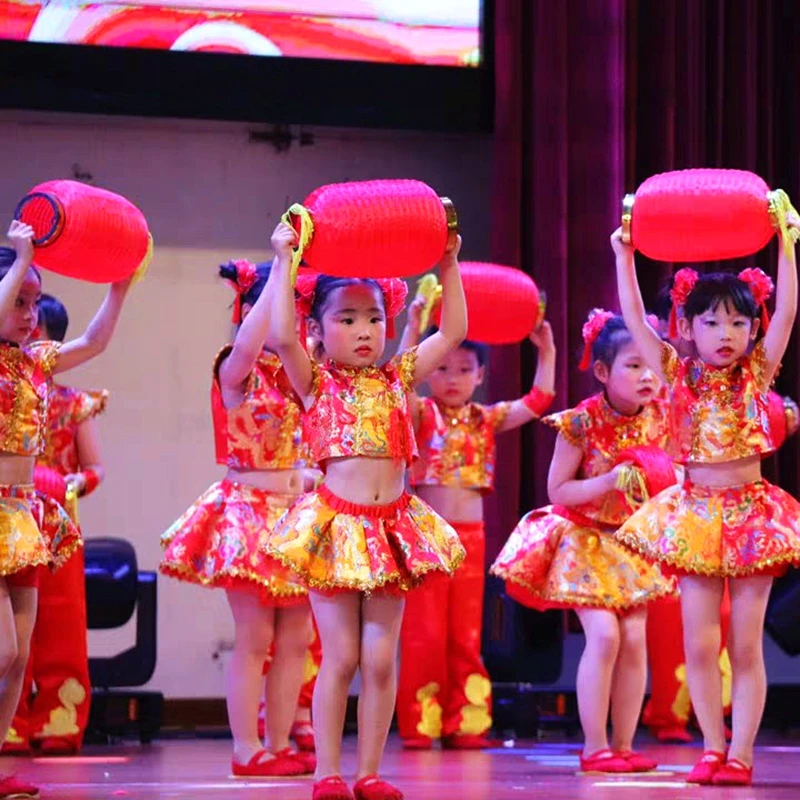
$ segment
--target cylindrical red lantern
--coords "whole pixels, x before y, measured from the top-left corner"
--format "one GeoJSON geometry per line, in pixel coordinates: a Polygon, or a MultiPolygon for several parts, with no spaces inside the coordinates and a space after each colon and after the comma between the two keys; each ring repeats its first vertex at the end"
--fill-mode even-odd
{"type": "Polygon", "coordinates": [[[771,191],[763,179],[749,171],[717,169],[690,169],[659,174],[646,180],[633,195],[627,195],[623,202],[623,239],[645,255],[655,260],[676,262],[697,262],[729,259],[751,255],[766,246],[778,228],[785,231],[785,216],[792,206],[782,190],[771,191]]]}
{"type": "MultiPolygon", "coordinates": [[[[468,340],[494,345],[510,344],[522,341],[543,322],[546,308],[544,297],[530,276],[516,268],[481,262],[460,262],[460,268],[468,312],[468,340]]],[[[439,323],[442,310],[438,306],[434,311],[434,320],[439,323]]]]}
{"type": "Polygon", "coordinates": [[[650,445],[645,445],[630,448],[620,453],[616,460],[616,464],[630,463],[638,469],[644,480],[648,495],[650,499],[677,482],[673,461],[665,451],[659,447],[650,445]]]}
{"type": "Polygon", "coordinates": [[[34,469],[34,485],[36,490],[42,494],[51,498],[63,506],[65,502],[66,494],[66,482],[64,476],[60,473],[53,469],[48,467],[37,465],[34,469]]]}
{"type": "Polygon", "coordinates": [[[152,242],[144,216],[138,208],[120,195],[75,181],[57,180],[37,185],[18,203],[14,216],[34,228],[35,262],[38,266],[66,276],[96,283],[112,283],[145,272],[152,254],[152,242]]]}
{"type": "Polygon", "coordinates": [[[368,277],[379,278],[417,275],[433,267],[454,244],[457,233],[457,217],[452,203],[446,198],[441,198],[426,184],[413,180],[377,180],[323,186],[308,196],[302,205],[292,205],[285,218],[299,231],[300,243],[296,256],[297,264],[301,258],[313,269],[325,274],[341,277],[368,277]]]}

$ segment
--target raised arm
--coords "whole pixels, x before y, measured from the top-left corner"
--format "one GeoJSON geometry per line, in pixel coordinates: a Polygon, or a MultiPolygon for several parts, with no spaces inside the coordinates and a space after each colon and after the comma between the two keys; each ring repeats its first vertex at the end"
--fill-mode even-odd
{"type": "Polygon", "coordinates": [[[583,456],[581,449],[569,443],[560,433],[557,439],[548,477],[548,493],[551,503],[570,507],[591,501],[615,489],[617,477],[620,467],[616,467],[608,473],[594,478],[576,479],[583,456]]]}
{"type": "Polygon", "coordinates": [[[102,458],[96,421],[93,417],[85,420],[77,428],[76,443],[80,472],[69,474],[65,477],[67,484],[75,485],[78,496],[84,496],[89,494],[104,480],[105,474],[102,458]]]}
{"type": "Polygon", "coordinates": [[[461,245],[460,235],[453,250],[445,255],[439,266],[442,289],[442,310],[440,326],[438,331],[426,339],[419,345],[414,378],[415,385],[424,381],[437,367],[450,351],[454,350],[465,339],[467,332],[467,308],[457,258],[461,245]]]}
{"type": "Polygon", "coordinates": [[[396,352],[401,353],[418,345],[421,337],[420,325],[422,312],[426,304],[426,298],[417,295],[408,307],[406,323],[396,352]]]}
{"type": "MultiPolygon", "coordinates": [[[[243,320],[236,334],[232,350],[219,369],[219,377],[222,387],[232,390],[241,390],[249,377],[257,360],[265,345],[269,331],[270,317],[270,294],[264,290],[243,320]]],[[[274,261],[281,259],[290,261],[292,248],[297,238],[296,232],[289,226],[281,222],[272,234],[271,243],[275,256],[274,261]]]]}
{"type": "Polygon", "coordinates": [[[295,295],[291,278],[291,255],[276,254],[266,286],[262,294],[268,304],[266,344],[278,354],[291,384],[302,400],[306,408],[310,407],[313,374],[311,361],[308,354],[298,339],[295,300],[295,295]]]}
{"type": "Polygon", "coordinates": [[[618,292],[622,315],[626,326],[636,344],[640,349],[648,365],[658,376],[661,381],[665,380],[661,364],[662,348],[662,339],[649,323],[636,274],[633,248],[622,241],[622,228],[615,230],[611,237],[611,244],[616,257],[616,268],[618,292]]]}
{"type": "MultiPolygon", "coordinates": [[[[764,338],[764,347],[766,362],[764,377],[764,389],[769,387],[787,348],[797,314],[798,296],[798,281],[794,240],[785,241],[782,236],[778,248],[778,256],[777,279],[775,299],[775,310],[764,338]]],[[[790,229],[800,229],[800,219],[794,214],[787,215],[787,223],[790,229]]]]}
{"type": "Polygon", "coordinates": [[[9,270],[0,282],[0,319],[10,313],[13,309],[22,284],[33,259],[33,242],[34,232],[32,227],[15,220],[11,224],[7,236],[11,246],[16,251],[16,257],[9,270]]]}
{"type": "Polygon", "coordinates": [[[98,311],[81,336],[62,345],[53,373],[62,373],[80,365],[102,353],[107,347],[114,333],[123,305],[131,284],[132,277],[111,285],[107,294],[98,311]]]}
{"type": "Polygon", "coordinates": [[[498,431],[506,431],[515,429],[540,416],[546,408],[547,400],[552,401],[554,391],[556,352],[552,329],[549,322],[545,321],[539,328],[530,334],[530,341],[538,348],[538,361],[532,389],[527,395],[512,402],[505,418],[498,431]]]}

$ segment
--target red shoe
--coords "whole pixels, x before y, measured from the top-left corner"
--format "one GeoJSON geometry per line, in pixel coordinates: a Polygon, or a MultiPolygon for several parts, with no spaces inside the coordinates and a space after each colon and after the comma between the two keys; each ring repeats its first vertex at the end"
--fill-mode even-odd
{"type": "Polygon", "coordinates": [[[713,776],[711,782],[714,785],[729,786],[748,786],[752,785],[753,770],[752,766],[749,767],[737,759],[730,759],[723,765],[718,770],[713,776]]]}
{"type": "Polygon", "coordinates": [[[304,774],[308,775],[313,774],[316,769],[317,761],[315,754],[306,752],[301,752],[288,747],[276,753],[276,757],[287,757],[292,759],[301,764],[304,769],[304,774]]]}
{"type": "Polygon", "coordinates": [[[712,785],[715,774],[723,767],[726,756],[725,754],[717,751],[705,751],[700,759],[686,778],[687,783],[703,785],[712,785]]]}
{"type": "Polygon", "coordinates": [[[242,764],[232,759],[231,768],[234,777],[258,778],[267,777],[292,777],[307,774],[305,767],[298,761],[284,752],[280,754],[270,754],[265,748],[255,754],[247,764],[242,764]],[[266,755],[271,755],[271,758],[265,758],[266,755]]]}
{"type": "Polygon", "coordinates": [[[654,770],[658,767],[658,763],[652,759],[634,751],[618,751],[616,755],[626,760],[631,766],[633,772],[640,773],[649,772],[654,770]]]}
{"type": "Polygon", "coordinates": [[[355,784],[353,792],[355,800],[404,800],[404,795],[400,790],[387,782],[382,780],[376,775],[370,775],[362,778],[355,784]]]}
{"type": "Polygon", "coordinates": [[[31,754],[31,747],[29,742],[24,740],[12,741],[7,739],[0,748],[0,755],[7,756],[27,756],[31,754]]]}
{"type": "Polygon", "coordinates": [[[626,758],[619,754],[615,754],[610,748],[605,748],[587,757],[580,756],[580,767],[582,772],[609,773],[630,773],[634,772],[633,766],[626,758]]]}
{"type": "Polygon", "coordinates": [[[460,734],[444,737],[442,740],[442,745],[444,749],[460,750],[477,750],[490,749],[496,747],[497,743],[493,742],[483,735],[460,734]]]}
{"type": "Polygon", "coordinates": [[[312,800],[354,800],[353,794],[341,776],[336,775],[334,776],[329,776],[314,783],[312,793],[312,800]]]}
{"type": "Polygon", "coordinates": [[[658,729],[653,731],[654,735],[658,742],[663,743],[690,743],[694,740],[690,732],[683,726],[677,725],[658,729]]]}
{"type": "Polygon", "coordinates": [[[40,796],[38,787],[19,780],[14,776],[7,776],[0,778],[0,800],[34,800],[40,796]]]}
{"type": "Polygon", "coordinates": [[[433,739],[425,736],[420,736],[418,737],[403,739],[402,742],[403,749],[418,751],[431,750],[433,746],[433,739]]]}
{"type": "Polygon", "coordinates": [[[48,756],[72,756],[78,753],[80,748],[78,743],[74,740],[63,737],[47,737],[35,741],[35,745],[39,748],[42,754],[48,756]]]}
{"type": "Polygon", "coordinates": [[[293,723],[290,734],[299,751],[315,753],[315,740],[313,727],[310,722],[296,722],[293,723]]]}

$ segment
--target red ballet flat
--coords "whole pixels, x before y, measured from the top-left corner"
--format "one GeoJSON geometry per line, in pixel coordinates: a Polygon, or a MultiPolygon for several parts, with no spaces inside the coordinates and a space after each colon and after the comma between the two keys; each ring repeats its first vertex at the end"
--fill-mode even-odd
{"type": "Polygon", "coordinates": [[[661,743],[690,743],[694,740],[692,734],[684,727],[676,725],[669,727],[658,729],[653,732],[657,741],[661,743]]]}
{"type": "Polygon", "coordinates": [[[290,735],[299,750],[305,752],[315,752],[315,740],[313,727],[310,722],[295,722],[292,726],[290,735]]]}
{"type": "Polygon", "coordinates": [[[31,754],[31,747],[28,741],[23,740],[17,741],[12,741],[6,740],[0,748],[0,755],[5,756],[10,756],[14,757],[19,756],[27,756],[31,754]]]}
{"type": "Polygon", "coordinates": [[[591,773],[604,773],[615,774],[630,773],[634,772],[633,767],[629,761],[621,755],[615,753],[609,748],[605,748],[587,757],[580,756],[580,767],[582,772],[591,773]]]}
{"type": "Polygon", "coordinates": [[[18,779],[14,775],[8,776],[0,777],[0,800],[36,800],[40,795],[38,787],[18,779]]]}
{"type": "Polygon", "coordinates": [[[302,765],[305,771],[304,774],[313,774],[316,769],[317,764],[317,760],[314,753],[302,752],[288,747],[276,753],[276,757],[285,757],[293,759],[302,765]]]}
{"type": "Polygon", "coordinates": [[[305,767],[297,760],[283,751],[279,754],[271,754],[265,748],[255,754],[247,764],[242,764],[232,759],[231,769],[234,777],[253,778],[280,777],[293,777],[308,774],[305,767]],[[266,755],[272,755],[272,758],[265,758],[266,755]]]}
{"type": "Polygon", "coordinates": [[[658,762],[635,751],[619,751],[614,754],[624,759],[631,765],[633,772],[641,773],[655,770],[658,766],[658,762]]]}
{"type": "Polygon", "coordinates": [[[421,751],[433,749],[433,739],[425,736],[418,736],[420,737],[407,738],[402,740],[402,748],[408,750],[421,751]]]}
{"type": "Polygon", "coordinates": [[[376,775],[369,775],[362,778],[355,784],[353,792],[355,800],[404,800],[404,795],[400,790],[387,782],[382,780],[376,775]]]}
{"type": "Polygon", "coordinates": [[[497,746],[497,743],[493,742],[486,737],[482,735],[459,734],[442,738],[442,746],[444,749],[457,750],[477,750],[490,749],[497,746]]]}
{"type": "Polygon", "coordinates": [[[726,786],[749,786],[752,784],[753,772],[752,766],[748,766],[737,759],[730,759],[724,763],[713,776],[711,782],[713,785],[726,786]]]}
{"type": "Polygon", "coordinates": [[[340,775],[333,775],[322,779],[314,783],[312,791],[312,800],[354,800],[353,794],[340,775]]]}
{"type": "Polygon", "coordinates": [[[715,774],[721,769],[725,762],[726,754],[716,751],[705,751],[700,759],[686,778],[687,783],[702,785],[712,785],[715,774]]]}

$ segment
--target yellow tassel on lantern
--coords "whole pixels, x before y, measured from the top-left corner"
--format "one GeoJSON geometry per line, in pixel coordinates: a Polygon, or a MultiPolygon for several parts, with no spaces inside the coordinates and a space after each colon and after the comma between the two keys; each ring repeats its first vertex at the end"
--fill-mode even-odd
{"type": "Polygon", "coordinates": [[[773,226],[780,230],[785,252],[790,255],[794,245],[800,238],[800,231],[787,225],[787,214],[799,215],[793,206],[785,190],[778,189],[768,193],[769,211],[773,226]]]}
{"type": "Polygon", "coordinates": [[[417,284],[416,297],[427,300],[420,316],[420,333],[423,333],[428,327],[433,309],[442,296],[442,288],[438,281],[437,276],[432,273],[428,273],[418,280],[417,284]]]}
{"type": "Polygon", "coordinates": [[[309,245],[314,235],[314,224],[310,212],[301,204],[295,202],[282,217],[281,221],[290,227],[293,227],[292,216],[300,217],[301,223],[300,230],[298,234],[299,241],[297,247],[293,249],[291,269],[291,285],[295,286],[298,270],[305,251],[309,245]]]}
{"type": "Polygon", "coordinates": [[[154,244],[152,235],[148,233],[148,246],[145,255],[133,275],[131,285],[134,285],[143,279],[147,272],[151,264],[154,252],[154,244]]]}
{"type": "Polygon", "coordinates": [[[649,494],[644,476],[639,468],[630,464],[624,464],[617,477],[616,488],[624,494],[629,503],[633,504],[637,504],[645,502],[649,499],[649,494]]]}

